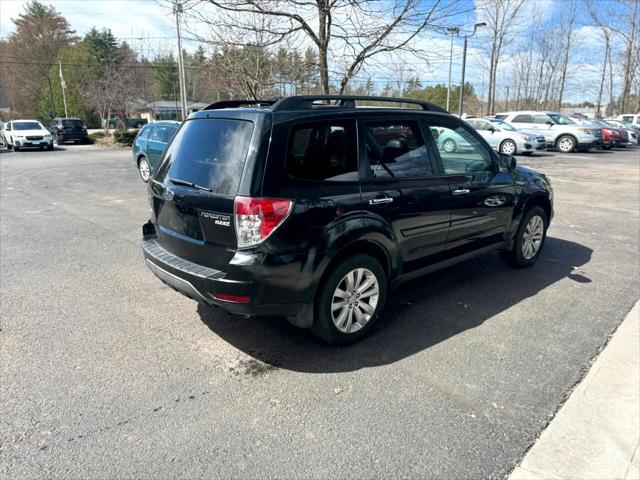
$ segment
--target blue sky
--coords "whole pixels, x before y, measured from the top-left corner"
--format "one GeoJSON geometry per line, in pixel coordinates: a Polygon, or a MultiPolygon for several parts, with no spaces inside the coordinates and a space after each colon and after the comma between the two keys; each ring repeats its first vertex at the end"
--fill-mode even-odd
{"type": "MultiPolygon", "coordinates": [[[[51,4],[65,17],[80,36],[93,27],[110,29],[117,38],[135,44],[137,38],[147,38],[147,56],[175,52],[175,23],[170,11],[153,0],[60,0],[42,2],[51,4]]],[[[428,64],[418,61],[413,57],[395,61],[384,60],[368,67],[359,80],[370,76],[377,82],[375,86],[381,88],[386,81],[394,76],[397,62],[406,63],[407,75],[416,76],[427,83],[446,80],[449,66],[449,38],[442,35],[433,35],[429,38],[421,41],[427,51],[433,52],[428,64]]],[[[580,44],[572,61],[576,73],[568,86],[569,100],[585,96],[583,84],[592,84],[597,79],[600,66],[601,42],[597,30],[587,25],[581,27],[576,39],[580,44]]],[[[564,0],[528,0],[520,27],[525,29],[528,24],[540,24],[558,22],[558,11],[564,0]]],[[[478,90],[489,80],[484,74],[482,49],[484,40],[479,35],[469,43],[467,71],[467,80],[475,84],[478,90]]],[[[13,30],[11,19],[22,13],[26,0],[0,0],[0,36],[7,37],[13,30]]],[[[458,25],[472,25],[477,19],[474,0],[465,0],[467,13],[451,20],[458,25]]],[[[456,39],[453,56],[453,82],[459,81],[462,53],[462,41],[456,39]]],[[[184,45],[186,49],[195,49],[198,43],[187,40],[184,45]]],[[[580,23],[589,24],[585,16],[586,12],[580,11],[580,23]]]]}

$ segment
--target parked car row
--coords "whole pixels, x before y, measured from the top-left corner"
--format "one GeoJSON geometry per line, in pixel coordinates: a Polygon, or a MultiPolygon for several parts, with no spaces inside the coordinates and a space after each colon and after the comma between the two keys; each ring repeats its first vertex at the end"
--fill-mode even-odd
{"type": "MultiPolygon", "coordinates": [[[[535,151],[547,149],[556,149],[561,152],[566,153],[577,151],[585,151],[595,148],[609,149],[615,147],[624,147],[628,145],[638,145],[640,136],[640,126],[623,120],[613,119],[600,120],[590,119],[580,114],[565,114],[558,112],[522,111],[500,112],[492,117],[479,118],[465,117],[466,122],[476,129],[497,152],[507,154],[530,154],[535,151]]],[[[439,136],[439,145],[450,151],[464,150],[468,147],[457,138],[439,136]]],[[[638,116],[625,116],[634,119],[638,116]]]]}

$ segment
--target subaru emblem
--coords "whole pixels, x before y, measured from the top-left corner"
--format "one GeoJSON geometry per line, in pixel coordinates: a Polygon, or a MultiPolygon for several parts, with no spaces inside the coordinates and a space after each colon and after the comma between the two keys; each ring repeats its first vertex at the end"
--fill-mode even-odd
{"type": "Polygon", "coordinates": [[[171,201],[174,197],[174,192],[171,190],[167,188],[164,192],[163,195],[164,199],[168,201],[171,201]]]}

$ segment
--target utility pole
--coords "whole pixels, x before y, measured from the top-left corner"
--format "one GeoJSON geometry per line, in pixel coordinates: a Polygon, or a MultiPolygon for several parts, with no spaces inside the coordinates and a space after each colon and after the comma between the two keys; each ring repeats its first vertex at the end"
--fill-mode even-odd
{"type": "Polygon", "coordinates": [[[506,103],[505,110],[508,111],[509,111],[509,99],[510,87],[508,86],[506,86],[506,103]]]}
{"type": "Polygon", "coordinates": [[[461,119],[463,112],[464,90],[465,73],[466,63],[466,58],[467,50],[468,38],[465,34],[464,38],[463,55],[462,64],[461,81],[459,99],[459,112],[458,114],[461,119]]]}
{"type": "Polygon", "coordinates": [[[447,33],[451,36],[450,57],[449,69],[448,82],[447,94],[446,105],[446,110],[449,111],[450,109],[450,95],[451,87],[452,67],[453,45],[453,36],[459,33],[460,30],[459,27],[451,27],[447,29],[447,33]]]}
{"type": "Polygon", "coordinates": [[[472,33],[464,35],[464,43],[463,50],[462,67],[461,80],[459,102],[459,117],[462,117],[463,112],[464,90],[466,59],[467,50],[468,38],[474,36],[478,28],[486,25],[486,22],[475,23],[472,33]]]}
{"type": "Polygon", "coordinates": [[[180,15],[183,11],[183,7],[179,0],[176,0],[174,6],[174,13],[176,17],[176,26],[178,50],[179,83],[180,90],[181,104],[182,121],[186,120],[187,115],[186,98],[185,72],[184,67],[183,52],[181,44],[180,15]]]}

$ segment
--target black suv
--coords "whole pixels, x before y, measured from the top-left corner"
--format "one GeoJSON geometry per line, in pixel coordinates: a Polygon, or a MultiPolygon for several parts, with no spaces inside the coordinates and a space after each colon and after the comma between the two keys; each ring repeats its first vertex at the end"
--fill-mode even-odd
{"type": "Polygon", "coordinates": [[[382,310],[388,290],[402,282],[492,250],[499,250],[506,261],[519,268],[532,265],[540,254],[553,212],[551,185],[545,175],[517,166],[513,157],[496,153],[469,125],[434,104],[414,100],[372,97],[328,96],[296,96],[265,102],[235,101],[215,103],[189,117],[166,150],[149,183],[150,221],[143,226],[142,247],[147,265],[163,282],[189,297],[242,316],[285,315],[293,325],[309,328],[328,343],[347,344],[359,340],[369,331],[382,310]],[[438,138],[456,138],[463,147],[452,153],[442,149],[438,138]],[[361,102],[387,103],[390,107],[361,106],[361,102]],[[400,103],[414,108],[399,108],[400,103]]]}
{"type": "Polygon", "coordinates": [[[52,120],[49,127],[49,131],[52,133],[55,144],[61,144],[65,142],[71,141],[83,143],[88,143],[89,141],[86,125],[78,118],[69,118],[57,117],[52,120]]]}

